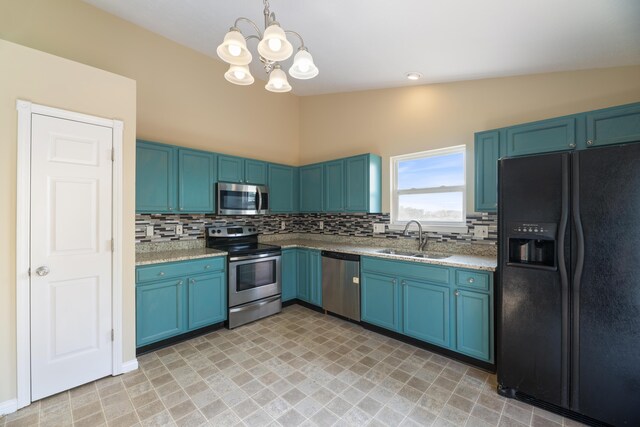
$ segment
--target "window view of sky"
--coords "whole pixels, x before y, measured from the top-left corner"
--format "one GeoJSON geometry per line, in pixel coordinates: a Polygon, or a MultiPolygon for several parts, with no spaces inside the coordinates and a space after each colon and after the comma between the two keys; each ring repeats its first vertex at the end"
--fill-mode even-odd
{"type": "Polygon", "coordinates": [[[438,156],[433,156],[419,159],[407,160],[398,162],[398,189],[401,190],[405,189],[464,185],[463,153],[454,153],[438,156]]]}

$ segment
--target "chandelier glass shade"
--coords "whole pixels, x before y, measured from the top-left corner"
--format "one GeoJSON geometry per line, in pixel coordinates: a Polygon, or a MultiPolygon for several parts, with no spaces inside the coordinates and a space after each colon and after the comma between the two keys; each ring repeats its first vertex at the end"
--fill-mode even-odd
{"type": "Polygon", "coordinates": [[[243,17],[237,18],[234,25],[225,36],[223,42],[218,46],[216,51],[219,57],[231,66],[224,75],[226,80],[236,85],[251,85],[254,81],[248,66],[254,58],[247,46],[247,41],[253,39],[258,40],[257,49],[260,60],[269,78],[265,88],[270,91],[279,93],[288,91],[292,89],[287,80],[287,76],[281,68],[281,62],[290,58],[293,53],[294,48],[291,42],[287,39],[287,35],[293,35],[299,40],[300,44],[289,71],[290,76],[297,79],[310,79],[318,75],[319,71],[306,47],[302,38],[296,31],[283,30],[275,18],[275,14],[270,12],[268,0],[264,0],[264,33],[252,20],[243,17]],[[250,24],[257,34],[245,36],[237,26],[242,22],[250,24]]]}

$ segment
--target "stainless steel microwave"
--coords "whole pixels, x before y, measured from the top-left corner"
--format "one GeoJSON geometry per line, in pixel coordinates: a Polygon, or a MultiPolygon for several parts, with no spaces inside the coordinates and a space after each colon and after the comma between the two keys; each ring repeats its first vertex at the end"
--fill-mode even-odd
{"type": "Polygon", "coordinates": [[[216,187],[217,191],[217,214],[222,215],[250,215],[265,214],[269,213],[269,195],[268,186],[219,182],[216,187]]]}

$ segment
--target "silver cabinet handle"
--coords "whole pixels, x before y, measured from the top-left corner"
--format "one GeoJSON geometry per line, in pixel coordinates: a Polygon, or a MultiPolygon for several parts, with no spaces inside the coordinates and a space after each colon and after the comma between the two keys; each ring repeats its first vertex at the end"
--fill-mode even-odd
{"type": "Polygon", "coordinates": [[[575,148],[576,146],[576,144],[574,143],[570,143],[569,146],[571,148],[575,148]]]}
{"type": "Polygon", "coordinates": [[[588,140],[587,142],[587,146],[588,145],[590,146],[594,144],[593,140],[588,140]]]}
{"type": "Polygon", "coordinates": [[[469,283],[471,284],[475,282],[475,279],[472,277],[471,276],[468,280],[468,284],[469,283]]]}
{"type": "Polygon", "coordinates": [[[40,266],[42,267],[38,267],[35,271],[38,276],[44,276],[48,275],[50,271],[48,267],[46,266],[40,266]]]}
{"type": "Polygon", "coordinates": [[[454,294],[456,297],[460,295],[460,293],[457,289],[454,293],[454,294]]]}
{"type": "Polygon", "coordinates": [[[160,276],[164,276],[165,274],[165,272],[162,272],[162,271],[157,274],[160,276]]]}

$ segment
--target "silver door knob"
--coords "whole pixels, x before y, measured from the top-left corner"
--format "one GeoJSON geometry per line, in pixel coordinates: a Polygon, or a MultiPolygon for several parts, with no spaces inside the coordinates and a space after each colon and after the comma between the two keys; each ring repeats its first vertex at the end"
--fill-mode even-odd
{"type": "Polygon", "coordinates": [[[50,271],[48,267],[46,266],[42,266],[36,269],[36,274],[39,276],[44,276],[48,275],[50,271]]]}

